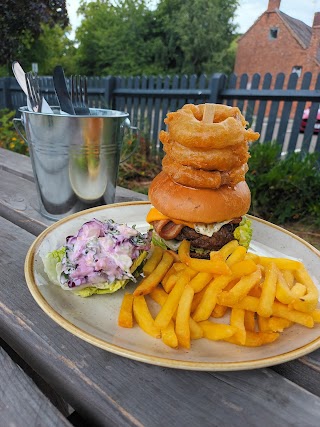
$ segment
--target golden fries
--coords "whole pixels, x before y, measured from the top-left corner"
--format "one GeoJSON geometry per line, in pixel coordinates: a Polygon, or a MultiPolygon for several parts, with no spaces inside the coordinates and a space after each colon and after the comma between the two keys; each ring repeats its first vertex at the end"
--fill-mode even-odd
{"type": "Polygon", "coordinates": [[[138,286],[134,292],[134,296],[145,295],[151,292],[161,281],[173,263],[174,260],[172,255],[166,251],[163,255],[161,260],[153,272],[148,275],[145,279],[143,279],[139,286],[138,286]]]}
{"type": "Polygon", "coordinates": [[[132,328],[133,326],[133,295],[128,293],[127,292],[124,296],[120,310],[118,318],[118,325],[122,327],[128,328],[132,328]]]}
{"type": "Polygon", "coordinates": [[[190,242],[182,241],[177,256],[168,251],[155,248],[143,269],[145,276],[132,294],[125,293],[118,317],[119,326],[133,328],[134,319],[147,334],[161,339],[164,344],[174,349],[181,347],[189,350],[193,340],[204,338],[215,341],[222,340],[238,345],[255,347],[271,343],[278,339],[281,333],[296,323],[309,328],[320,322],[320,310],[317,306],[319,297],[319,291],[303,264],[299,261],[283,258],[272,258],[249,253],[235,241],[230,242],[216,252],[211,252],[209,260],[190,258],[190,242]],[[148,306],[151,298],[159,309],[154,319],[148,306]],[[223,323],[215,323],[213,319],[227,317],[226,312],[230,312],[230,320],[223,323]]]}

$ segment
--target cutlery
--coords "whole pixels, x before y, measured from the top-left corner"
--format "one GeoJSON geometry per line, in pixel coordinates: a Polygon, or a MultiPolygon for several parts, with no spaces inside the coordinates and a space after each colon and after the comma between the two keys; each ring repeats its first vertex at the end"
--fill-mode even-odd
{"type": "MultiPolygon", "coordinates": [[[[12,64],[12,69],[16,79],[24,93],[27,95],[27,104],[29,111],[33,111],[28,94],[25,73],[23,69],[18,61],[14,61],[12,64]]],[[[42,112],[45,113],[50,113],[52,114],[53,112],[46,100],[42,97],[42,112]]]]}
{"type": "Polygon", "coordinates": [[[26,83],[28,94],[29,99],[31,104],[32,110],[36,112],[41,112],[42,110],[42,102],[43,98],[42,94],[40,90],[38,78],[37,74],[36,74],[32,72],[27,72],[25,75],[26,83]]]}
{"type": "Polygon", "coordinates": [[[88,103],[87,80],[88,79],[84,76],[77,75],[79,76],[71,76],[71,98],[74,109],[77,115],[90,115],[90,110],[87,105],[88,103]]]}
{"type": "Polygon", "coordinates": [[[53,73],[53,78],[55,90],[59,101],[61,111],[73,115],[75,115],[75,111],[73,107],[67,86],[64,71],[62,67],[63,66],[56,66],[53,73]]]}

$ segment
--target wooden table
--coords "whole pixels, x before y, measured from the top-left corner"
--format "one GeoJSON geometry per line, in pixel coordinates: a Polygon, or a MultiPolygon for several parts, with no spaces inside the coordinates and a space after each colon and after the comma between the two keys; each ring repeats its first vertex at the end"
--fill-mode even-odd
{"type": "MultiPolygon", "coordinates": [[[[320,426],[320,350],[294,361],[266,369],[231,372],[206,372],[177,370],[149,365],[124,358],[95,347],[70,334],[55,323],[39,308],[28,290],[24,276],[24,261],[28,248],[39,233],[51,223],[37,213],[37,198],[29,158],[0,149],[0,232],[1,244],[0,267],[0,361],[0,426],[55,426],[80,425],[101,426],[265,426],[320,426]]],[[[141,195],[118,187],[116,201],[146,199],[141,195]]]]}

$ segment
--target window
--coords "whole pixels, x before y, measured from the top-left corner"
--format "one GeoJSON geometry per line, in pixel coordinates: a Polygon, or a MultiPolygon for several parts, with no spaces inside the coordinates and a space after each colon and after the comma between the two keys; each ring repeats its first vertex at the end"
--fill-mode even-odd
{"type": "Polygon", "coordinates": [[[292,72],[293,73],[297,73],[299,77],[301,76],[302,68],[302,66],[296,66],[298,65],[294,66],[293,65],[292,72]]]}
{"type": "Polygon", "coordinates": [[[279,30],[277,27],[272,27],[271,29],[270,27],[269,34],[269,39],[272,40],[277,39],[279,30]]]}

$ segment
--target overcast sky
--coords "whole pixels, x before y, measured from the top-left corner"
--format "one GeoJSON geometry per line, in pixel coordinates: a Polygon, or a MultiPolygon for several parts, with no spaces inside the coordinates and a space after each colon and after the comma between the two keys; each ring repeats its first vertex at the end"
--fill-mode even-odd
{"type": "MultiPolygon", "coordinates": [[[[238,24],[238,31],[243,34],[267,8],[268,4],[268,0],[240,0],[240,5],[236,13],[235,23],[238,24]]],[[[282,0],[281,3],[280,10],[293,17],[301,20],[310,26],[312,26],[313,17],[315,12],[320,10],[320,0],[282,0]]],[[[80,0],[67,0],[68,13],[73,30],[73,34],[81,19],[77,15],[77,10],[79,6],[80,0]]]]}

